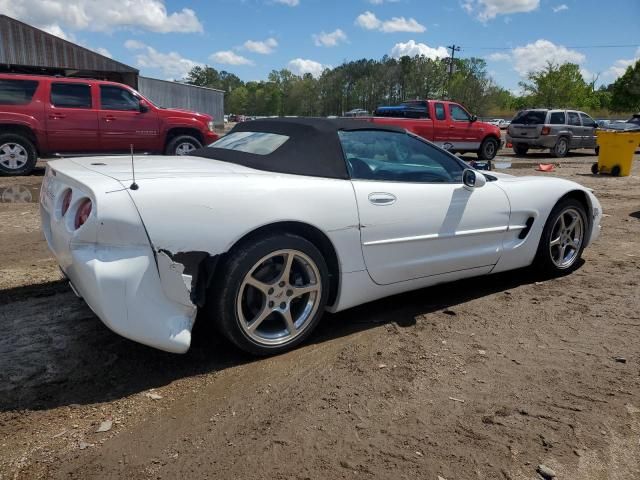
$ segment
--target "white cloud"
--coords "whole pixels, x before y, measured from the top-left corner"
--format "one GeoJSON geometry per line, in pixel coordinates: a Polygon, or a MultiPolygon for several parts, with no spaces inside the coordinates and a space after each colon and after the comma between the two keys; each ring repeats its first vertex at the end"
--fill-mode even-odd
{"type": "Polygon", "coordinates": [[[271,54],[278,45],[277,40],[273,38],[269,38],[264,41],[259,41],[247,40],[244,44],[244,48],[252,52],[262,54],[271,54]]]}
{"type": "Polygon", "coordinates": [[[410,40],[405,43],[398,43],[392,48],[391,53],[392,56],[398,58],[404,56],[408,56],[412,57],[418,55],[422,55],[430,59],[443,58],[448,56],[448,52],[446,48],[442,46],[436,48],[430,47],[423,43],[418,43],[413,40],[410,40]]]}
{"type": "Polygon", "coordinates": [[[325,69],[331,67],[322,64],[313,60],[307,59],[297,58],[288,62],[288,69],[294,73],[298,75],[302,75],[306,73],[309,73],[315,77],[320,76],[325,69]]]}
{"type": "Polygon", "coordinates": [[[65,40],[74,42],[77,40],[73,34],[69,34],[62,29],[57,23],[53,23],[53,24],[41,26],[41,29],[49,33],[65,40]]]}
{"type": "Polygon", "coordinates": [[[365,11],[355,19],[355,25],[367,30],[378,30],[386,33],[401,32],[405,32],[420,33],[426,31],[426,27],[418,22],[413,18],[406,19],[405,17],[393,17],[388,20],[381,20],[377,18],[375,14],[369,11],[365,11]]]}
{"type": "Polygon", "coordinates": [[[113,57],[111,53],[107,49],[102,47],[97,47],[99,48],[93,49],[93,50],[102,55],[106,57],[111,58],[113,57]]]}
{"type": "Polygon", "coordinates": [[[167,79],[179,79],[184,78],[193,67],[202,65],[201,63],[185,58],[176,52],[171,52],[167,53],[159,52],[153,48],[137,40],[127,40],[124,45],[127,49],[139,51],[136,55],[136,66],[143,68],[159,69],[167,79]]]}
{"type": "Polygon", "coordinates": [[[566,4],[562,4],[554,7],[552,7],[553,12],[556,13],[568,10],[569,8],[566,4]]]}
{"type": "Polygon", "coordinates": [[[188,8],[173,12],[168,12],[163,0],[111,0],[104,2],[93,0],[0,0],[0,12],[39,27],[50,27],[54,25],[75,30],[110,31],[123,28],[142,29],[160,33],[177,32],[201,32],[203,27],[194,11],[188,8]]]}
{"type": "Polygon", "coordinates": [[[537,9],[540,4],[540,0],[464,0],[461,7],[469,14],[475,14],[480,21],[485,22],[494,18],[499,15],[505,15],[517,13],[526,13],[537,9]]]}
{"type": "Polygon", "coordinates": [[[299,5],[299,0],[274,0],[274,2],[280,4],[285,5],[290,7],[294,7],[299,5]]]}
{"type": "Polygon", "coordinates": [[[209,59],[216,63],[228,65],[253,65],[253,62],[250,60],[229,50],[230,51],[219,51],[214,53],[209,56],[209,59]]]}
{"type": "Polygon", "coordinates": [[[566,63],[571,63],[582,64],[586,59],[585,55],[577,51],[568,49],[563,46],[555,44],[547,40],[541,39],[527,45],[514,48],[511,55],[514,68],[522,77],[532,71],[538,71],[542,69],[550,62],[559,64],[566,63]]]}
{"type": "Polygon", "coordinates": [[[316,46],[333,47],[337,46],[341,42],[347,42],[347,36],[341,29],[337,29],[334,31],[326,34],[323,30],[320,34],[313,34],[312,37],[316,46]]]}
{"type": "Polygon", "coordinates": [[[507,54],[509,53],[494,52],[494,53],[489,54],[486,58],[491,61],[507,61],[511,60],[511,55],[507,54]]]}
{"type": "Polygon", "coordinates": [[[635,57],[630,59],[619,59],[615,61],[613,65],[606,70],[603,75],[606,78],[612,81],[623,75],[626,71],[628,67],[633,65],[640,60],[640,49],[639,47],[635,53],[635,57]]]}

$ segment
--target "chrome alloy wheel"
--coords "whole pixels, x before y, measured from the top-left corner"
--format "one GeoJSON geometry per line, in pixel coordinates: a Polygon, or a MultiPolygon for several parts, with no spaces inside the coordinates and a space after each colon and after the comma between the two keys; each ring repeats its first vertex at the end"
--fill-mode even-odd
{"type": "Polygon", "coordinates": [[[566,208],[557,218],[551,232],[549,247],[551,258],[556,267],[563,269],[571,267],[578,257],[581,248],[584,240],[584,231],[585,231],[583,218],[579,211],[573,208],[566,208]]]}
{"type": "Polygon", "coordinates": [[[188,155],[192,152],[196,150],[196,147],[191,143],[187,142],[183,142],[183,143],[178,144],[175,151],[175,154],[180,156],[184,155],[188,155]]]}
{"type": "Polygon", "coordinates": [[[287,343],[300,335],[312,321],[318,309],[322,296],[322,285],[319,269],[313,260],[301,251],[290,249],[286,249],[273,252],[260,259],[245,276],[239,288],[236,303],[236,310],[240,325],[246,335],[258,344],[274,346],[287,343]]]}
{"type": "Polygon", "coordinates": [[[26,149],[22,145],[11,142],[0,145],[0,164],[9,169],[16,170],[23,167],[28,162],[28,154],[26,149]]]}

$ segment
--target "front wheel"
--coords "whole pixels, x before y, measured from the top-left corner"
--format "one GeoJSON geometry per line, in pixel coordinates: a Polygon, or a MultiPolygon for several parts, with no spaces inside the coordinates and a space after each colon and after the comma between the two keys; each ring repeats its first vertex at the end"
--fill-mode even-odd
{"type": "Polygon", "coordinates": [[[32,171],[36,164],[37,160],[37,154],[36,149],[33,143],[22,135],[9,133],[0,135],[0,174],[11,176],[27,175],[32,171]]]}
{"type": "Polygon", "coordinates": [[[538,268],[548,274],[557,276],[571,272],[575,269],[584,249],[588,225],[586,212],[584,206],[577,200],[570,198],[558,202],[547,219],[540,241],[535,262],[538,268]]]}
{"type": "Polygon", "coordinates": [[[275,234],[260,240],[242,245],[234,250],[221,270],[219,290],[213,293],[211,312],[220,331],[236,346],[254,355],[268,355],[280,353],[296,346],[305,340],[317,325],[324,311],[329,291],[328,270],[324,257],[312,243],[301,237],[289,234],[275,234]]]}
{"type": "Polygon", "coordinates": [[[486,138],[482,143],[478,152],[478,158],[482,160],[492,160],[496,156],[499,146],[499,144],[497,140],[493,138],[486,138]]]}
{"type": "Polygon", "coordinates": [[[179,155],[177,156],[190,155],[194,151],[202,147],[202,145],[199,140],[192,136],[188,135],[179,135],[171,140],[167,145],[165,153],[167,155],[179,155]]]}

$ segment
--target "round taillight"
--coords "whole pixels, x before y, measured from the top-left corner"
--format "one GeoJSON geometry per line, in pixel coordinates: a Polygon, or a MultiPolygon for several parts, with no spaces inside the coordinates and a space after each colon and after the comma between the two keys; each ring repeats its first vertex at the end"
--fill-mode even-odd
{"type": "Polygon", "coordinates": [[[64,216],[68,210],[71,202],[72,196],[72,191],[69,189],[67,189],[64,194],[62,202],[61,211],[61,215],[64,216]]]}
{"type": "Polygon", "coordinates": [[[81,201],[76,212],[75,221],[75,229],[80,228],[87,220],[91,213],[92,209],[92,203],[90,199],[85,199],[81,201]]]}

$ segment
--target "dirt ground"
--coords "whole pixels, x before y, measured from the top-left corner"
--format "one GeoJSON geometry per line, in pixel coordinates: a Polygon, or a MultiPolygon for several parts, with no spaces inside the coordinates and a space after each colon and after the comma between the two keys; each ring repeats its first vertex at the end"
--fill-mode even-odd
{"type": "MultiPolygon", "coordinates": [[[[243,355],[197,323],[196,340],[187,355],[171,355],[136,344],[111,333],[62,281],[40,232],[37,200],[43,169],[23,178],[0,178],[0,356],[0,479],[180,478],[279,479],[387,478],[392,479],[536,479],[539,463],[554,469],[559,479],[639,479],[640,473],[640,158],[637,154],[632,176],[620,179],[589,174],[594,157],[584,152],[563,160],[553,173],[536,173],[530,162],[551,162],[544,154],[532,154],[527,162],[515,161],[507,173],[563,176],[595,189],[605,212],[601,239],[585,252],[583,265],[564,279],[542,280],[523,270],[431,288],[385,299],[325,318],[310,342],[295,351],[276,357],[256,360],[243,355]]],[[[500,162],[515,160],[504,151],[500,162]]]]}

